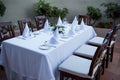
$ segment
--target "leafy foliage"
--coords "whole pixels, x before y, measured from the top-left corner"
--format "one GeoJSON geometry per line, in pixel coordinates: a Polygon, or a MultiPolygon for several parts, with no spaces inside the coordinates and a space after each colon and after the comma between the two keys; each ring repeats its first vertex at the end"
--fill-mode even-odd
{"type": "Polygon", "coordinates": [[[35,5],[35,11],[37,15],[45,15],[47,18],[52,17],[57,17],[61,16],[63,19],[68,13],[68,9],[66,8],[61,9],[55,6],[51,6],[50,3],[49,3],[44,0],[39,0],[35,5]]]}
{"type": "Polygon", "coordinates": [[[106,3],[100,4],[105,7],[106,7],[105,13],[108,18],[114,18],[112,19],[120,18],[120,5],[116,4],[118,3],[109,2],[111,3],[106,3]]]}
{"type": "Polygon", "coordinates": [[[60,26],[53,24],[51,24],[51,27],[52,31],[55,31],[57,27],[59,32],[59,33],[63,33],[64,31],[65,26],[64,28],[64,26],[60,26]]]}
{"type": "Polygon", "coordinates": [[[0,16],[3,16],[6,9],[6,8],[2,1],[0,0],[0,16]]]}
{"type": "Polygon", "coordinates": [[[112,28],[113,23],[111,22],[99,22],[96,26],[96,27],[103,28],[108,28],[108,29],[112,28]]]}
{"type": "Polygon", "coordinates": [[[87,15],[89,15],[93,20],[94,21],[93,24],[94,25],[98,19],[99,20],[102,16],[102,14],[99,8],[95,8],[91,6],[88,6],[87,9],[87,15]]]}
{"type": "Polygon", "coordinates": [[[105,10],[105,16],[106,14],[107,18],[112,18],[114,21],[114,25],[116,20],[116,19],[120,18],[120,5],[117,5],[119,4],[112,2],[108,2],[110,3],[102,3],[101,5],[107,8],[105,10]]]}

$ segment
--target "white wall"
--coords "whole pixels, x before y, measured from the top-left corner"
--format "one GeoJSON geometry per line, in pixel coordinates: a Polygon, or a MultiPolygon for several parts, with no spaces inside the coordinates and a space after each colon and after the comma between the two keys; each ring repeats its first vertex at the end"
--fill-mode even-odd
{"type": "MultiPolygon", "coordinates": [[[[6,6],[6,10],[5,14],[1,19],[0,17],[0,21],[11,21],[16,22],[18,19],[27,18],[29,17],[33,19],[35,15],[34,10],[34,4],[39,0],[3,0],[3,2],[4,2],[6,6]]],[[[73,20],[74,16],[77,16],[79,14],[86,14],[86,10],[87,6],[96,6],[94,7],[99,8],[103,10],[105,8],[103,8],[99,5],[104,2],[108,2],[112,1],[120,3],[120,0],[45,0],[48,1],[53,5],[57,6],[61,8],[65,7],[69,9],[69,15],[68,13],[67,17],[70,22],[73,20]]]]}
{"type": "Polygon", "coordinates": [[[5,15],[0,19],[2,21],[11,21],[15,22],[19,19],[31,17],[34,17],[35,16],[34,11],[34,4],[37,2],[34,0],[4,0],[3,2],[5,3],[6,9],[5,15]]]}

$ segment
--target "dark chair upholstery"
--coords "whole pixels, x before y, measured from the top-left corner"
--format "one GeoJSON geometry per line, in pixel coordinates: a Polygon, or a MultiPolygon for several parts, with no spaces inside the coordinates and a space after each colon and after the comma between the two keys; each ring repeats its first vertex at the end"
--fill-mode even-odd
{"type": "Polygon", "coordinates": [[[20,34],[22,34],[26,23],[27,23],[29,27],[29,29],[30,27],[33,32],[32,22],[30,18],[29,19],[25,18],[25,19],[18,20],[19,30],[20,28],[20,34]]]}
{"type": "Polygon", "coordinates": [[[79,15],[78,18],[78,24],[80,24],[82,19],[83,19],[84,23],[87,25],[91,25],[91,17],[86,15],[79,15]]]}
{"type": "Polygon", "coordinates": [[[36,26],[38,31],[39,30],[43,28],[46,20],[46,17],[44,16],[37,16],[36,15],[35,20],[36,26]]]}
{"type": "MultiPolygon", "coordinates": [[[[0,22],[0,53],[1,53],[1,47],[2,47],[2,44],[1,44],[4,40],[9,39],[15,37],[14,29],[13,28],[12,22],[9,21],[9,22],[0,22]]],[[[3,66],[1,65],[1,61],[0,61],[0,68],[3,69],[3,66]]],[[[1,58],[1,54],[0,54],[0,58],[1,58]]],[[[0,59],[1,60],[1,59],[0,59]]]]}

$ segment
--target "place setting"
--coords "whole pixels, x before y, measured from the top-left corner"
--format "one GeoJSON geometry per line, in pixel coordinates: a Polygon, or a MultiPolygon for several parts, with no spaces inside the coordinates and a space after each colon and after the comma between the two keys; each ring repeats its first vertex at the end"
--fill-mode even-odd
{"type": "Polygon", "coordinates": [[[56,47],[59,43],[59,35],[58,28],[56,28],[56,30],[54,32],[52,37],[48,40],[43,42],[43,44],[39,46],[39,49],[46,50],[50,49],[51,47],[56,48],[56,47]]]}
{"type": "Polygon", "coordinates": [[[56,48],[56,47],[58,43],[54,43],[56,42],[54,40],[53,43],[49,41],[44,41],[43,44],[42,43],[39,47],[40,50],[48,50],[52,48],[56,48]]]}
{"type": "Polygon", "coordinates": [[[36,37],[34,33],[32,32],[31,27],[30,29],[27,23],[26,22],[25,27],[21,36],[18,36],[18,38],[25,40],[34,38],[35,37],[36,37]]]}

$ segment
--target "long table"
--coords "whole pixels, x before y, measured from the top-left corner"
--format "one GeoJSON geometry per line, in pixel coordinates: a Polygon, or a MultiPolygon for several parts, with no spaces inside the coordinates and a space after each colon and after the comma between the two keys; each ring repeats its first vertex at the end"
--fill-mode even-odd
{"type": "Polygon", "coordinates": [[[88,26],[87,25],[86,29],[78,31],[74,36],[67,38],[60,38],[59,43],[55,45],[50,47],[51,48],[47,50],[43,50],[39,48],[41,44],[42,44],[46,41],[47,41],[51,38],[51,34],[43,32],[42,32],[38,35],[36,35],[36,37],[30,39],[26,39],[26,40],[19,37],[17,37],[7,40],[2,43],[2,58],[4,67],[5,67],[8,80],[60,80],[58,79],[59,73],[58,68],[59,64],[60,64],[67,58],[71,55],[72,55],[75,50],[83,44],[85,44],[87,41],[95,36],[96,36],[96,34],[93,28],[94,27],[88,26]]]}

